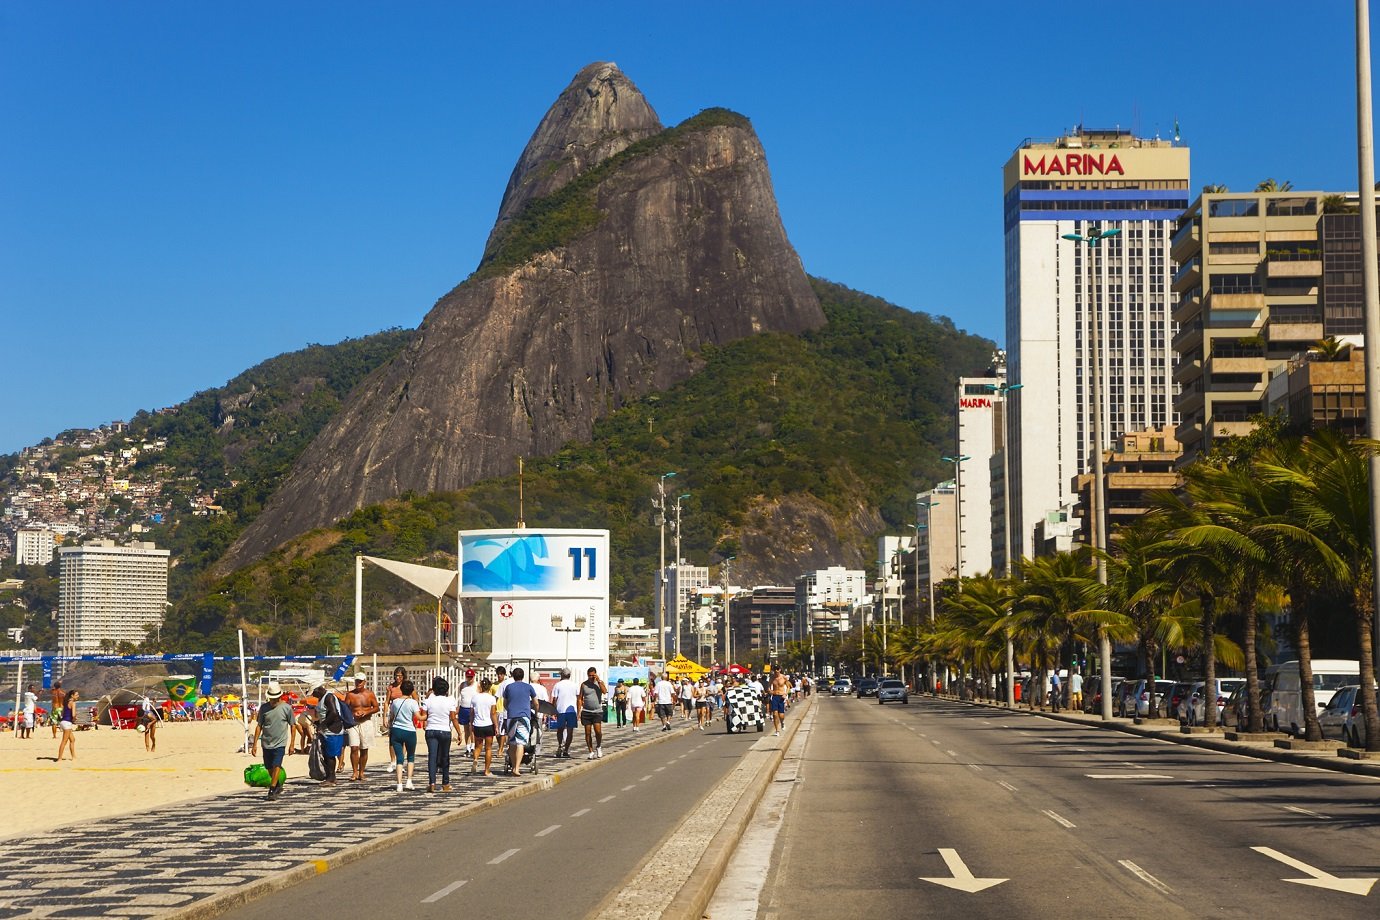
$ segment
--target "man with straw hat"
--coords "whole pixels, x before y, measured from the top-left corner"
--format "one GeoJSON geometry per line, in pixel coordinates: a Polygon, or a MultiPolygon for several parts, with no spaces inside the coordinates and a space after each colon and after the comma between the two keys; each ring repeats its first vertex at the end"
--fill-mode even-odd
{"type": "Polygon", "coordinates": [[[263,740],[263,762],[270,775],[270,785],[268,796],[270,800],[278,798],[282,792],[285,776],[282,766],[291,731],[293,715],[291,705],[284,702],[282,688],[276,680],[268,684],[265,702],[258,712],[253,736],[250,747],[250,754],[254,755],[261,736],[263,740]]]}

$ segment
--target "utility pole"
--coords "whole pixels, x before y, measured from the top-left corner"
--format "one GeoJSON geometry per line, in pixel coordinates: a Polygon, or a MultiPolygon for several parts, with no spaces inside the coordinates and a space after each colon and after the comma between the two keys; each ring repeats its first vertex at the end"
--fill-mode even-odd
{"type": "MultiPolygon", "coordinates": [[[[1367,433],[1371,439],[1380,438],[1380,287],[1377,283],[1377,235],[1373,137],[1371,62],[1369,20],[1369,0],[1356,0],[1356,33],[1358,166],[1364,311],[1367,433]]],[[[1372,583],[1380,586],[1380,490],[1380,457],[1373,455],[1369,459],[1372,551],[1372,583]]],[[[1375,673],[1380,680],[1380,614],[1373,614],[1372,658],[1375,673]]]]}
{"type": "Polygon", "coordinates": [[[680,639],[681,635],[682,596],[685,592],[680,570],[682,561],[681,548],[681,516],[682,500],[689,497],[689,492],[677,496],[675,500],[675,520],[674,524],[675,540],[675,561],[674,565],[676,573],[675,614],[675,652],[678,657],[682,652],[680,639]]]}
{"type": "Polygon", "coordinates": [[[660,534],[660,565],[657,575],[657,607],[656,614],[659,656],[664,665],[666,658],[666,637],[665,633],[666,583],[665,539],[666,509],[665,480],[677,476],[675,471],[660,475],[658,485],[658,495],[653,504],[657,511],[660,534]]]}

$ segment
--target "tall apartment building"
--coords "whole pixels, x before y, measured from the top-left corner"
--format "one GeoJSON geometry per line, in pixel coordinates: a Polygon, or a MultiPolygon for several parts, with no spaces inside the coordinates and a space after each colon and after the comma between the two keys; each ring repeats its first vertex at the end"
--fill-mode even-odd
{"type": "Polygon", "coordinates": [[[15,535],[15,560],[17,565],[46,565],[52,561],[55,545],[55,534],[51,531],[41,528],[19,528],[15,535]]]}
{"type": "MultiPolygon", "coordinates": [[[[1104,452],[1104,483],[1107,506],[1106,520],[1110,532],[1150,511],[1150,493],[1177,489],[1181,481],[1176,469],[1181,453],[1173,426],[1158,429],[1124,434],[1119,437],[1114,448],[1104,452]]],[[[1076,477],[1075,490],[1079,496],[1079,507],[1085,511],[1092,506],[1092,492],[1096,478],[1091,472],[1076,477]]],[[[1082,542],[1092,544],[1091,516],[1085,513],[1080,516],[1082,542]]]]}
{"type": "MultiPolygon", "coordinates": [[[[1326,334],[1320,295],[1323,271],[1319,224],[1323,192],[1204,193],[1183,213],[1173,240],[1172,255],[1179,266],[1172,286],[1180,299],[1174,316],[1180,326],[1172,344],[1179,358],[1175,376],[1180,385],[1178,437],[1187,463],[1221,437],[1244,434],[1253,428],[1252,417],[1262,413],[1268,379],[1286,368],[1288,360],[1326,334]]],[[[1359,322],[1359,284],[1354,318],[1340,308],[1335,331],[1359,322]]],[[[1334,227],[1334,241],[1341,243],[1342,226],[1334,227]]],[[[1354,270],[1359,274],[1359,247],[1354,270]]]]}
{"type": "Polygon", "coordinates": [[[965,578],[989,572],[993,567],[993,499],[996,489],[990,460],[1004,439],[995,426],[1004,416],[1004,397],[997,389],[1006,382],[1004,361],[998,361],[986,376],[959,378],[957,386],[956,437],[958,456],[967,458],[956,463],[960,505],[958,518],[962,573],[965,578]]]}
{"type": "Polygon", "coordinates": [[[698,624],[696,620],[697,609],[694,603],[698,589],[709,586],[709,571],[707,567],[680,564],[668,566],[665,571],[668,604],[672,605],[665,620],[668,630],[668,655],[672,655],[677,648],[683,653],[694,654],[698,640],[696,633],[698,624]]]}
{"type": "Polygon", "coordinates": [[[804,639],[813,633],[816,637],[842,635],[859,625],[858,612],[872,603],[865,572],[837,565],[804,574],[795,580],[796,634],[797,638],[804,639]]]}
{"type": "Polygon", "coordinates": [[[118,547],[112,540],[99,540],[75,547],[63,547],[58,550],[60,563],[58,627],[60,652],[64,655],[96,654],[102,651],[102,639],[112,644],[125,641],[137,643],[145,640],[147,627],[163,622],[167,598],[169,551],[147,542],[118,547]]]}
{"type": "Polygon", "coordinates": [[[749,651],[769,650],[773,635],[779,635],[784,623],[798,624],[802,620],[797,614],[797,593],[794,585],[782,586],[756,586],[749,592],[734,595],[730,602],[731,642],[735,658],[740,659],[749,651]]]}
{"type": "Polygon", "coordinates": [[[1167,141],[1137,137],[1128,132],[1080,130],[1050,141],[1025,140],[1003,168],[1008,372],[1010,380],[1023,386],[1008,396],[1009,501],[1015,552],[1032,555],[1035,525],[1076,500],[1070,488],[1075,476],[1087,470],[1093,457],[1090,328],[1095,309],[1099,327],[1105,449],[1121,433],[1174,423],[1173,336],[1170,242],[1189,197],[1189,149],[1167,141]],[[1095,249],[1063,238],[1065,234],[1087,235],[1093,229],[1121,231],[1095,249]]]}
{"type": "Polygon", "coordinates": [[[920,611],[928,618],[931,613],[930,600],[934,586],[954,575],[956,556],[957,509],[955,482],[950,480],[916,496],[918,525],[915,563],[920,570],[916,591],[921,600],[920,611]]]}

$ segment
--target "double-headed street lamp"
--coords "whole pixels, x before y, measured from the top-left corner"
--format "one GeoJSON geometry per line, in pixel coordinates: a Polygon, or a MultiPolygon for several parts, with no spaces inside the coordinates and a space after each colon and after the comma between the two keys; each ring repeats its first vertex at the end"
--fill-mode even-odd
{"type": "Polygon", "coordinates": [[[565,627],[565,617],[559,613],[555,613],[550,616],[553,630],[565,633],[565,669],[569,672],[570,661],[569,650],[570,634],[583,631],[587,623],[587,617],[582,614],[576,614],[573,619],[574,626],[565,627]]]}
{"type": "Polygon", "coordinates": [[[674,470],[660,475],[658,485],[658,497],[654,503],[657,510],[660,532],[660,567],[658,571],[657,612],[658,642],[659,657],[664,662],[666,657],[665,614],[666,589],[665,540],[666,506],[665,481],[678,475],[674,470]]]}
{"type": "MultiPolygon", "coordinates": [[[[1099,584],[1107,584],[1106,565],[1102,552],[1107,546],[1105,523],[1105,483],[1103,465],[1103,446],[1100,347],[1100,302],[1090,302],[1089,347],[1091,369],[1090,378],[1090,390],[1092,405],[1094,448],[1093,452],[1094,498],[1092,535],[1094,548],[1097,552],[1097,576],[1099,584]]],[[[1105,628],[1098,628],[1099,666],[1101,673],[1101,715],[1104,720],[1112,720],[1111,701],[1111,644],[1105,628]]],[[[1093,228],[1086,234],[1064,234],[1062,238],[1087,245],[1092,253],[1096,253],[1102,240],[1114,237],[1120,233],[1120,228],[1109,229],[1093,228]]],[[[1106,287],[1099,276],[1098,283],[1088,287],[1101,293],[1106,287]]],[[[1099,258],[1094,268],[1100,274],[1104,267],[1099,258]]]]}

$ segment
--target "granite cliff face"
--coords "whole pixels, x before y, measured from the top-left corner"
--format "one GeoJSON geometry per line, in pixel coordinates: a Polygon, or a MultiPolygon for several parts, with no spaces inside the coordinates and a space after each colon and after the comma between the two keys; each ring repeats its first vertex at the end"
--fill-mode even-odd
{"type": "Polygon", "coordinates": [[[225,572],[312,528],[328,524],[357,508],[410,491],[448,490],[516,470],[517,457],[549,454],[569,440],[590,438],[594,421],[633,398],[670,387],[695,373],[700,349],[766,331],[798,333],[824,324],[824,314],[780,222],[763,149],[746,118],[715,109],[664,132],[638,90],[610,63],[583,69],[547,114],[516,166],[479,271],[435,304],[408,349],[357,387],[340,413],[301,456],[288,479],[217,567],[225,572]]]}

